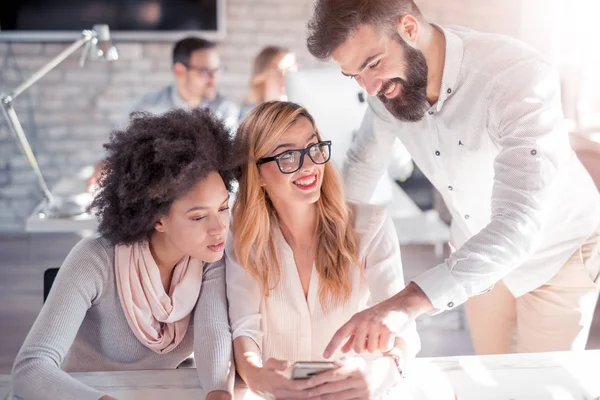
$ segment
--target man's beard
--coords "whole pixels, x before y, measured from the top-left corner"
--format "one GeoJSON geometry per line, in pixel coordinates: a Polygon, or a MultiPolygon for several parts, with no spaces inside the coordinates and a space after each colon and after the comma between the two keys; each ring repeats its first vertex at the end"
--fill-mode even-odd
{"type": "Polygon", "coordinates": [[[390,113],[399,120],[410,122],[415,122],[421,120],[429,107],[427,99],[427,80],[428,68],[424,54],[419,50],[415,49],[410,46],[399,36],[392,38],[402,45],[407,66],[406,79],[398,78],[394,78],[384,83],[377,96],[382,102],[390,113]],[[388,99],[384,94],[394,83],[401,87],[398,95],[392,99],[388,99]]]}

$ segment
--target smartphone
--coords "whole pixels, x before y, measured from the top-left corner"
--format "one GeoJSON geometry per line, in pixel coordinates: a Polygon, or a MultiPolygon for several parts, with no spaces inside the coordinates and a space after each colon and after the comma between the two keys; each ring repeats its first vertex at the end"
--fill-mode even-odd
{"type": "Polygon", "coordinates": [[[335,364],[332,362],[321,362],[319,361],[315,362],[296,362],[292,367],[291,379],[307,379],[311,377],[327,371],[331,370],[335,368],[335,364]]]}

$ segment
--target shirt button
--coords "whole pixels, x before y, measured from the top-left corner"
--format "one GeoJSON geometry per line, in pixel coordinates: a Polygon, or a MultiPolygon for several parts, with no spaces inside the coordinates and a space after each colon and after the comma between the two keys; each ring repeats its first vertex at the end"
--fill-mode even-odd
{"type": "Polygon", "coordinates": [[[447,304],[448,308],[452,308],[454,305],[454,303],[452,302],[450,302],[447,304]]]}
{"type": "Polygon", "coordinates": [[[535,155],[534,156],[537,154],[537,150],[533,149],[532,151],[531,149],[531,155],[535,155]]]}
{"type": "Polygon", "coordinates": [[[463,217],[467,220],[470,218],[470,214],[469,216],[468,214],[463,217]]]}
{"type": "Polygon", "coordinates": [[[453,190],[453,187],[452,186],[448,186],[448,190],[451,191],[453,190]]]}
{"type": "Polygon", "coordinates": [[[440,151],[436,150],[435,153],[436,156],[440,156],[441,155],[440,151]]]}
{"type": "Polygon", "coordinates": [[[447,92],[449,95],[452,91],[452,89],[450,88],[449,89],[448,87],[447,92]]]}
{"type": "Polygon", "coordinates": [[[434,113],[434,111],[429,111],[428,113],[429,115],[433,115],[434,113]]]}

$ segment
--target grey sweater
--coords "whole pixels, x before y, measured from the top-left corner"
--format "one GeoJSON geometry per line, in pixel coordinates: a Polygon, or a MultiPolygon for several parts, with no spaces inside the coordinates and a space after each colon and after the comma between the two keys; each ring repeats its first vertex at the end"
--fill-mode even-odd
{"type": "Polygon", "coordinates": [[[233,391],[232,342],[227,311],[224,260],[204,266],[202,288],[187,332],[182,342],[171,352],[161,355],[144,346],[133,334],[124,315],[116,287],[114,268],[114,248],[105,238],[94,236],[82,240],[72,249],[60,269],[47,300],[26,339],[15,361],[12,373],[13,396],[27,400],[44,399],[97,399],[104,394],[75,380],[66,372],[160,369],[174,369],[194,351],[200,383],[205,393],[215,390],[233,391]]]}

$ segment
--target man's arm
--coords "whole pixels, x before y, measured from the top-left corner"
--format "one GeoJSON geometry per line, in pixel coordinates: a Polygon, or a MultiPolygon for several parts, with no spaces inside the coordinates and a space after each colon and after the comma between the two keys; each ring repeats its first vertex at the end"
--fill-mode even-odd
{"type": "Polygon", "coordinates": [[[494,162],[494,179],[491,202],[491,222],[470,239],[443,263],[418,276],[413,280],[429,298],[434,308],[441,311],[451,309],[463,303],[470,297],[485,291],[529,258],[538,247],[541,241],[542,230],[545,223],[544,208],[549,189],[554,180],[562,160],[569,156],[568,135],[564,128],[558,76],[550,65],[539,63],[521,62],[504,72],[505,77],[497,80],[498,86],[491,93],[497,93],[491,104],[490,118],[500,150],[494,162]]]}

